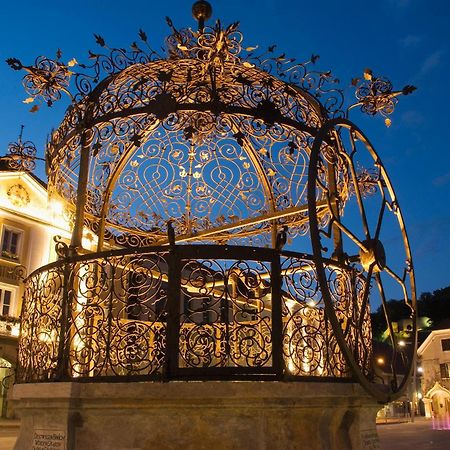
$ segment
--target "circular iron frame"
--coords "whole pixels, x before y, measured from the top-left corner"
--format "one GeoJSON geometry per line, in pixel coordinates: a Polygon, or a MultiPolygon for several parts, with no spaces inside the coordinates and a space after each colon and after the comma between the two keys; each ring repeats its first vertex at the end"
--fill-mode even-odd
{"type": "MultiPolygon", "coordinates": [[[[382,163],[372,144],[359,128],[348,119],[331,119],[324,124],[315,139],[312,149],[308,174],[308,207],[311,239],[318,280],[323,294],[325,309],[333,328],[334,333],[347,362],[355,376],[364,388],[379,401],[386,402],[399,398],[405,390],[414,368],[417,345],[417,334],[416,313],[417,309],[414,273],[408,237],[404,225],[403,217],[400,209],[390,180],[382,163]],[[381,174],[391,198],[391,202],[396,208],[395,213],[402,236],[406,257],[406,271],[403,280],[398,279],[398,283],[403,283],[404,301],[411,309],[412,328],[409,352],[410,356],[406,362],[405,372],[400,376],[402,380],[398,383],[394,368],[394,379],[390,385],[374,383],[372,378],[364,371],[355,355],[355,349],[350,346],[346,339],[340,322],[337,316],[327,283],[324,268],[323,250],[321,240],[321,230],[316,209],[316,192],[318,181],[319,166],[324,159],[322,146],[324,141],[330,138],[336,142],[341,140],[338,131],[339,126],[346,129],[364,144],[371,157],[379,168],[381,174]],[[409,283],[411,298],[408,298],[405,282],[409,283]]],[[[375,258],[370,265],[366,273],[365,282],[366,297],[363,304],[363,309],[368,299],[372,277],[376,278],[383,307],[387,316],[387,325],[393,342],[392,357],[394,361],[397,345],[386,306],[386,297],[376,271],[390,270],[382,264],[378,264],[375,258]]],[[[362,196],[356,186],[356,195],[362,220],[366,222],[362,196]]],[[[330,206],[331,222],[339,221],[339,212],[333,214],[330,206]]],[[[329,203],[336,198],[336,191],[332,191],[328,196],[329,203]]],[[[340,153],[345,152],[339,144],[333,148],[340,153]]],[[[375,235],[375,241],[379,237],[380,220],[375,235]]],[[[349,164],[353,165],[351,157],[346,160],[350,160],[349,164]]],[[[364,240],[360,246],[364,248],[364,240]]]]}

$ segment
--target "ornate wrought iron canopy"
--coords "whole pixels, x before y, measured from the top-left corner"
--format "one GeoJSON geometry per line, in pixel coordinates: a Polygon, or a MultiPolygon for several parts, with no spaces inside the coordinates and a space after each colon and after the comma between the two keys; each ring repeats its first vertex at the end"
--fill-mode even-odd
{"type": "MultiPolygon", "coordinates": [[[[25,69],[24,84],[31,102],[53,104],[64,92],[72,99],[61,126],[52,133],[47,149],[50,195],[62,198],[73,215],[72,253],[63,253],[61,262],[29,277],[29,303],[48,280],[41,274],[47,273],[63,302],[53,329],[63,328],[58,346],[49,352],[62,358],[76,376],[117,375],[117,360],[126,357],[109,340],[105,347],[118,350],[108,372],[97,372],[98,359],[89,360],[86,349],[89,338],[90,352],[100,352],[99,336],[87,338],[91,314],[101,317],[100,311],[122,304],[116,325],[124,334],[120,345],[134,346],[136,359],[149,328],[162,335],[155,360],[142,359],[158,371],[167,355],[179,352],[186,366],[226,367],[260,368],[262,373],[325,376],[342,376],[347,370],[332,368],[342,356],[358,380],[377,398],[385,400],[401,394],[411,370],[415,345],[415,290],[411,254],[398,202],[383,165],[368,139],[347,117],[356,106],[369,115],[383,115],[387,127],[399,95],[413,92],[413,85],[394,92],[391,82],[365,69],[362,79],[353,79],[357,102],[348,104],[331,73],[314,70],[318,55],[303,64],[276,52],[275,45],[260,53],[257,47],[244,47],[238,25],[203,27],[210,13],[205,2],[199,1],[194,7],[200,31],[178,30],[168,18],[172,33],[167,39],[165,57],[149,48],[147,36],[142,30],[130,50],[109,48],[101,36],[95,38],[103,51],[90,54],[91,64],[63,63],[60,50],[55,61],[41,56],[31,67],[14,58],[7,61],[15,69],[25,69]],[[411,310],[413,325],[410,356],[399,374],[393,361],[393,384],[377,386],[371,366],[369,296],[376,297],[384,308],[394,350],[391,361],[400,359],[389,317],[385,286],[393,283],[411,310]],[[164,294],[166,305],[150,308],[145,320],[132,309],[148,299],[138,288],[130,304],[130,279],[122,280],[129,257],[142,251],[142,261],[131,265],[151,286],[154,276],[161,285],[175,279],[172,295],[164,294]],[[79,257],[73,251],[80,248],[83,225],[98,234],[98,249],[123,247],[118,253],[79,257]],[[289,240],[306,235],[310,229],[312,255],[297,254],[300,262],[289,268],[291,255],[278,256],[289,240]],[[240,246],[247,269],[241,271],[237,253],[224,244],[245,244],[257,247],[272,247],[269,256],[260,248],[253,258],[240,246]],[[401,249],[391,258],[382,231],[386,223],[396,227],[401,249]],[[253,344],[251,361],[240,359],[245,352],[232,353],[229,339],[253,344]],[[213,243],[224,247],[205,246],[207,256],[197,257],[194,247],[177,250],[178,242],[213,243]],[[81,328],[84,357],[64,347],[81,328]],[[121,320],[131,321],[147,331],[135,332],[140,337],[131,342],[121,320]],[[202,307],[187,300],[180,317],[178,302],[184,288],[186,296],[201,297],[202,307]],[[91,300],[80,303],[76,298],[82,284],[87,299],[96,299],[96,312],[88,311],[91,300]],[[114,283],[121,283],[121,298],[107,306],[105,293],[118,292],[114,283]],[[240,324],[250,313],[241,304],[252,305],[254,317],[243,329],[240,324]],[[320,372],[309,372],[301,366],[305,360],[313,361],[320,372]],[[70,317],[67,304],[75,311],[87,309],[83,318],[70,317]],[[243,274],[245,289],[238,295],[240,280],[233,280],[237,272],[243,274]],[[231,259],[235,262],[215,265],[213,259],[231,259]],[[199,357],[197,345],[203,338],[206,343],[199,357]],[[336,339],[340,351],[329,351],[336,339]],[[107,278],[113,269],[119,281],[107,278]],[[61,288],[70,281],[79,287],[61,288]],[[61,275],[62,266],[73,278],[61,275]],[[228,325],[233,327],[234,339],[229,336],[228,325]],[[186,359],[190,350],[196,363],[186,359]],[[322,330],[332,327],[333,337],[322,330]],[[317,314],[310,324],[307,314],[317,314]],[[95,275],[80,282],[92,270],[95,275]],[[314,328],[321,338],[312,338],[314,328]],[[263,350],[254,357],[256,346],[263,350]],[[256,343],[256,329],[262,338],[256,343]],[[337,270],[339,282],[333,282],[337,270]]],[[[27,373],[28,340],[22,347],[22,361],[27,373]]],[[[94,329],[101,335],[103,319],[96,318],[94,329]]],[[[172,375],[177,372],[173,360],[167,363],[172,375]]],[[[163,291],[152,288],[150,298],[155,298],[163,291]]],[[[54,366],[44,363],[44,369],[54,371],[54,366]]]]}
{"type": "MultiPolygon", "coordinates": [[[[100,236],[99,249],[103,247],[103,238],[120,245],[133,246],[165,243],[166,239],[166,223],[171,220],[178,240],[251,243],[274,245],[278,227],[287,225],[291,237],[307,232],[306,196],[307,168],[313,139],[326,120],[336,116],[345,116],[343,95],[331,73],[313,70],[317,55],[302,64],[275,52],[275,45],[260,53],[256,47],[245,47],[236,23],[225,28],[218,22],[211,28],[177,30],[168,18],[172,33],[166,40],[167,56],[160,56],[149,47],[146,34],[140,30],[140,44],[133,43],[130,51],[109,48],[101,36],[95,36],[104,53],[90,53],[91,65],[79,64],[74,59],[64,64],[59,51],[56,60],[40,57],[33,66],[24,66],[16,58],[8,61],[13,68],[27,70],[24,83],[31,100],[38,99],[50,105],[66,92],[72,101],[62,125],[53,132],[47,150],[49,165],[49,184],[52,195],[62,196],[75,211],[79,181],[85,182],[88,193],[83,206],[88,224],[100,236]],[[89,154],[82,170],[87,176],[79,176],[82,152],[89,154]]],[[[391,114],[400,91],[394,92],[390,83],[366,71],[363,81],[355,79],[357,102],[349,107],[359,106],[369,114],[391,114]]],[[[193,10],[199,20],[206,15],[204,2],[198,2],[193,10]]],[[[344,202],[346,186],[344,182],[337,186],[344,202]]],[[[408,93],[413,87],[405,87],[402,93],[408,93]]],[[[326,213],[323,207],[321,216],[326,222],[326,213]]]]}

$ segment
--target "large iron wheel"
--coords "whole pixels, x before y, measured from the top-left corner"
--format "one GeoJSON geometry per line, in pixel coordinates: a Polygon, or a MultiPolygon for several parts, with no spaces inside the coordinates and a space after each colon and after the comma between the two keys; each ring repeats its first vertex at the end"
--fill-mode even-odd
{"type": "Polygon", "coordinates": [[[391,183],[385,169],[372,145],[359,128],[347,119],[333,119],[325,123],[316,137],[312,149],[308,177],[308,201],[311,239],[314,258],[326,313],[332,326],[335,337],[350,369],[362,386],[379,401],[386,402],[402,396],[414,367],[417,340],[416,331],[416,299],[414,275],[410,249],[402,214],[391,183]],[[348,266],[353,276],[349,283],[353,301],[349,302],[352,311],[344,311],[341,302],[330,288],[330,259],[348,266]],[[391,299],[402,300],[409,317],[403,324],[405,328],[403,332],[393,327],[391,299]],[[326,202],[328,214],[318,217],[317,206],[318,201],[326,202]],[[370,312],[377,311],[385,323],[384,327],[371,320],[370,312]],[[374,337],[374,351],[372,352],[372,333],[374,337]]]}

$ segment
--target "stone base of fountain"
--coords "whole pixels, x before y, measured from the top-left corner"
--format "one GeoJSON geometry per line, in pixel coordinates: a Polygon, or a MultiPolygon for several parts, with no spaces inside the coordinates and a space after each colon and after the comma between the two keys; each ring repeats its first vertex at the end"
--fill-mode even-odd
{"type": "Polygon", "coordinates": [[[116,383],[55,383],[19,384],[14,387],[13,397],[16,410],[21,415],[21,427],[15,450],[63,449],[68,450],[121,450],[180,449],[184,450],[259,449],[340,450],[379,449],[375,418],[379,405],[367,395],[359,385],[352,383],[320,382],[229,381],[181,382],[166,383],[150,382],[116,383]]]}

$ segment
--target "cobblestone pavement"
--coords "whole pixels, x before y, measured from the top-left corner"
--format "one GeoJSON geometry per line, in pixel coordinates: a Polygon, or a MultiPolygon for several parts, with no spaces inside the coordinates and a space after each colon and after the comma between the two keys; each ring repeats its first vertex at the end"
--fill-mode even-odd
{"type": "Polygon", "coordinates": [[[431,420],[420,417],[413,422],[381,425],[377,425],[377,429],[380,441],[380,450],[450,450],[450,430],[439,430],[431,420]]]}

